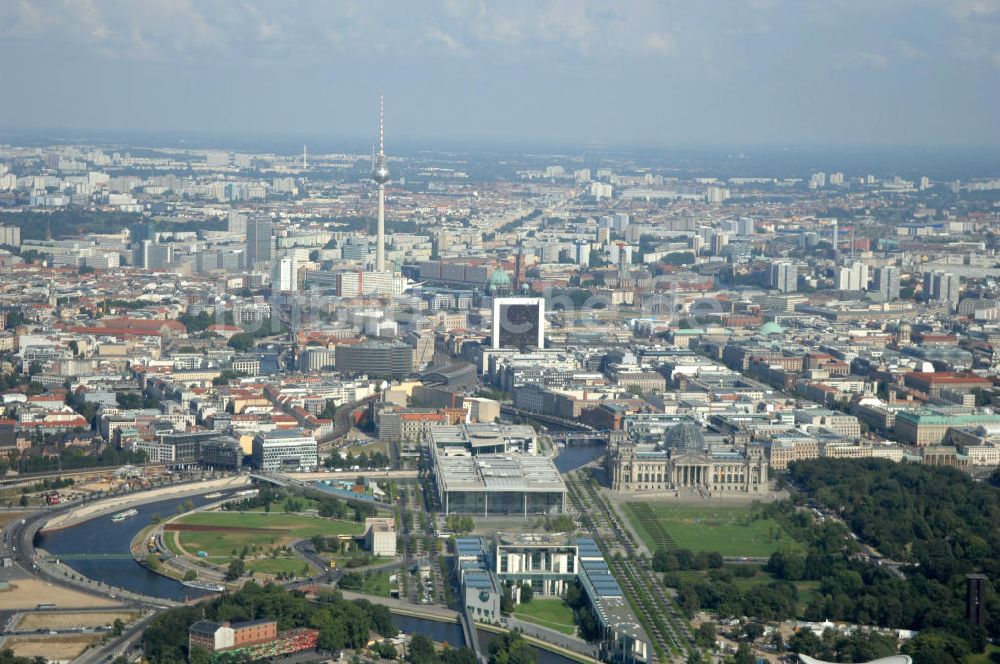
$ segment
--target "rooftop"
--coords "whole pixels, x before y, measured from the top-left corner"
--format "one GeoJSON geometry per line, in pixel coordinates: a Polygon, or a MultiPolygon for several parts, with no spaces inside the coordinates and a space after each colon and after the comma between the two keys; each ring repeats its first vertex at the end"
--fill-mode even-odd
{"type": "Polygon", "coordinates": [[[437,457],[438,477],[444,491],[544,492],[564,492],[567,488],[558,470],[550,458],[522,455],[496,455],[490,454],[476,457],[437,457]]]}

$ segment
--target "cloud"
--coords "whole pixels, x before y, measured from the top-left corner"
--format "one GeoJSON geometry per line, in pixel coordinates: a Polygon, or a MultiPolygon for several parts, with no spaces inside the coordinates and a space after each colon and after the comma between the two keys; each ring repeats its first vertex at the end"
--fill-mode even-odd
{"type": "Polygon", "coordinates": [[[642,42],[646,50],[654,54],[667,55],[673,55],[677,49],[676,43],[672,35],[665,33],[656,33],[650,32],[644,36],[642,42]]]}
{"type": "Polygon", "coordinates": [[[425,29],[424,36],[426,42],[435,45],[442,47],[450,54],[457,55],[464,57],[471,55],[471,50],[460,41],[446,32],[436,27],[432,26],[425,29]]]}
{"type": "Polygon", "coordinates": [[[893,49],[896,55],[905,60],[922,60],[927,58],[927,54],[923,51],[907,41],[899,39],[893,40],[893,49]]]}
{"type": "Polygon", "coordinates": [[[850,51],[842,51],[833,55],[832,62],[833,66],[838,69],[851,69],[855,68],[866,69],[886,69],[889,64],[888,59],[883,55],[879,53],[860,50],[852,50],[850,51]]]}

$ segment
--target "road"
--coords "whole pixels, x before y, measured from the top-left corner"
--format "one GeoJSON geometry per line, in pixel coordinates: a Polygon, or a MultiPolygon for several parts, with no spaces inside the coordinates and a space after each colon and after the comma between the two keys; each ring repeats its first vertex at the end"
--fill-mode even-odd
{"type": "MultiPolygon", "coordinates": [[[[0,486],[7,486],[20,483],[41,481],[45,479],[51,479],[86,476],[86,477],[110,474],[123,467],[124,463],[112,466],[105,466],[74,470],[57,471],[55,472],[27,473],[15,475],[6,475],[0,479],[0,486]]],[[[138,467],[146,471],[155,470],[163,470],[167,466],[163,464],[147,464],[138,467]]]]}
{"type": "Polygon", "coordinates": [[[149,613],[138,621],[127,627],[120,638],[111,640],[103,645],[86,650],[82,654],[72,661],[72,664],[97,664],[111,661],[115,658],[131,650],[138,645],[146,625],[155,617],[156,613],[149,613]]]}
{"type": "Polygon", "coordinates": [[[625,529],[617,516],[592,482],[592,475],[583,470],[569,473],[567,485],[570,497],[579,514],[582,525],[588,529],[591,536],[599,545],[611,571],[624,592],[631,600],[637,616],[656,650],[671,661],[685,661],[688,650],[694,647],[694,641],[685,618],[675,605],[667,590],[648,565],[648,558],[639,556],[631,533],[625,529]],[[670,653],[676,649],[681,655],[674,656],[670,653]]]}

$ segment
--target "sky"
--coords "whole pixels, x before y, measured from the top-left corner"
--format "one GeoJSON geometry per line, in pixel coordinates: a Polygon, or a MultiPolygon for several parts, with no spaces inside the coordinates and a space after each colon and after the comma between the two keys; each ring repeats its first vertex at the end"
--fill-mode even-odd
{"type": "Polygon", "coordinates": [[[7,131],[56,129],[82,132],[135,132],[361,138],[375,134],[377,94],[385,94],[387,139],[414,142],[659,146],[742,145],[1000,146],[1000,0],[478,0],[338,1],[174,0],[2,0],[0,8],[0,127],[7,131]]]}

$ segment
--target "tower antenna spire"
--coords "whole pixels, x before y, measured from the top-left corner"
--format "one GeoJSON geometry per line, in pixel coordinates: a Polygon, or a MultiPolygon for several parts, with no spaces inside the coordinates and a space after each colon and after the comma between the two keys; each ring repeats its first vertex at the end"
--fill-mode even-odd
{"type": "Polygon", "coordinates": [[[382,93],[380,93],[379,98],[379,155],[384,157],[384,101],[382,93]]]}

